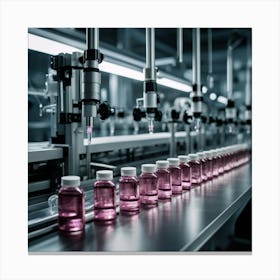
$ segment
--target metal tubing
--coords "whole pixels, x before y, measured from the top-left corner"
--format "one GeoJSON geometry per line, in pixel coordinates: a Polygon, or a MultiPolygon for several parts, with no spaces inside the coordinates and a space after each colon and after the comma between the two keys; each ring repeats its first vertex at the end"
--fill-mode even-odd
{"type": "Polygon", "coordinates": [[[210,27],[208,30],[208,73],[211,74],[212,74],[212,30],[210,27]]]}
{"type": "Polygon", "coordinates": [[[175,136],[176,128],[176,124],[175,122],[171,122],[170,125],[171,134],[170,143],[170,157],[175,157],[176,155],[176,140],[175,136]]]}
{"type": "Polygon", "coordinates": [[[247,61],[246,78],[246,86],[245,95],[246,93],[245,100],[245,104],[248,105],[246,106],[251,105],[251,41],[249,37],[247,45],[247,61]]]}
{"type": "Polygon", "coordinates": [[[154,73],[155,67],[155,32],[154,28],[146,28],[146,68],[150,68],[151,69],[151,73],[154,73]]]}
{"type": "Polygon", "coordinates": [[[87,49],[99,49],[99,28],[87,28],[86,31],[86,37],[87,49]]]}
{"type": "Polygon", "coordinates": [[[201,95],[201,58],[200,39],[200,28],[196,28],[196,59],[197,81],[197,94],[198,96],[201,95]]]}
{"type": "Polygon", "coordinates": [[[193,29],[192,40],[192,80],[193,78],[192,83],[195,84],[197,83],[197,78],[196,61],[197,61],[196,58],[196,34],[195,29],[193,29]]]}
{"type": "Polygon", "coordinates": [[[183,28],[177,28],[177,55],[179,63],[183,63],[183,28]]]}
{"type": "Polygon", "coordinates": [[[227,94],[228,100],[232,100],[233,90],[233,71],[232,54],[232,48],[233,47],[229,46],[227,52],[227,94]]]}

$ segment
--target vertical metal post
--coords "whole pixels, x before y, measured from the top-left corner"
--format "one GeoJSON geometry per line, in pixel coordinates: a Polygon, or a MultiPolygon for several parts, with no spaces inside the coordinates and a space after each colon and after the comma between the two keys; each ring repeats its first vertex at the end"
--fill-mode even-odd
{"type": "Polygon", "coordinates": [[[176,140],[175,136],[176,130],[176,123],[174,122],[170,122],[170,130],[171,134],[170,143],[170,157],[175,157],[176,155],[176,140]]]}
{"type": "Polygon", "coordinates": [[[228,100],[232,100],[233,90],[233,70],[232,53],[232,48],[233,47],[229,46],[227,52],[227,94],[228,100]]]}
{"type": "Polygon", "coordinates": [[[177,28],[177,55],[179,63],[183,63],[183,28],[177,28]]]}

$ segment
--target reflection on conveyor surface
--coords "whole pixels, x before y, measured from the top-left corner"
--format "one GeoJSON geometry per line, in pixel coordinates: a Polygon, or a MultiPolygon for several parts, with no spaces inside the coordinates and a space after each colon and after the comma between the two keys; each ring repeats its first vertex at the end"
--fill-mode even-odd
{"type": "Polygon", "coordinates": [[[54,232],[33,240],[29,241],[29,248],[30,252],[40,252],[87,251],[103,251],[107,252],[116,251],[128,251],[132,252],[143,251],[180,251],[182,248],[187,251],[191,248],[193,244],[199,241],[199,237],[202,232],[209,234],[204,238],[209,238],[225,221],[225,216],[231,216],[251,198],[251,166],[247,163],[246,165],[227,173],[220,177],[214,179],[180,195],[172,197],[171,201],[160,201],[158,207],[149,209],[141,209],[140,213],[135,215],[129,216],[119,214],[115,224],[105,225],[101,225],[91,222],[87,222],[85,233],[80,235],[66,235],[54,232]],[[211,229],[211,232],[207,233],[211,229]]]}

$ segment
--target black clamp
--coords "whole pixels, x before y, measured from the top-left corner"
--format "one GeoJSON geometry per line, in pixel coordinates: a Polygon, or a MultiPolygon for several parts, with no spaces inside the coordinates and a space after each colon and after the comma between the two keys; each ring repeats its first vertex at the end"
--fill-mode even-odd
{"type": "Polygon", "coordinates": [[[102,53],[97,49],[89,49],[84,51],[84,58],[83,62],[85,62],[87,60],[97,60],[100,65],[104,59],[104,54],[102,53]]]}
{"type": "Polygon", "coordinates": [[[183,122],[186,124],[190,125],[192,121],[192,117],[190,114],[189,116],[186,110],[183,115],[183,122]]]}
{"type": "Polygon", "coordinates": [[[157,83],[153,80],[148,80],[144,81],[144,92],[157,92],[157,83]]]}
{"type": "Polygon", "coordinates": [[[146,116],[146,115],[145,111],[143,111],[139,108],[137,107],[133,109],[133,115],[134,121],[138,121],[137,122],[141,120],[141,118],[145,118],[146,116]]]}
{"type": "Polygon", "coordinates": [[[81,114],[79,113],[60,113],[60,119],[59,123],[62,124],[70,124],[75,122],[80,123],[81,121],[81,114]]]}

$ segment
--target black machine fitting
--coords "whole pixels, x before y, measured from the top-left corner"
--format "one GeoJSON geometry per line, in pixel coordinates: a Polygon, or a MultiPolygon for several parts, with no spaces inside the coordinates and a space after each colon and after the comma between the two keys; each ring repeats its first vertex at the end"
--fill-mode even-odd
{"type": "Polygon", "coordinates": [[[192,99],[193,102],[200,102],[201,101],[202,102],[203,101],[203,97],[201,96],[193,96],[192,99]]]}
{"type": "Polygon", "coordinates": [[[56,71],[56,75],[53,76],[54,81],[62,81],[64,86],[70,86],[71,84],[72,68],[71,63],[71,59],[70,55],[66,56],[62,55],[57,55],[55,56],[51,56],[51,62],[50,64],[52,69],[56,71]]]}
{"type": "Polygon", "coordinates": [[[162,119],[162,112],[161,111],[157,109],[155,113],[155,121],[156,121],[160,122],[162,119]]]}
{"type": "Polygon", "coordinates": [[[146,80],[148,81],[144,81],[144,92],[157,92],[157,85],[156,81],[152,80],[146,80]]]}
{"type": "MultiPolygon", "coordinates": [[[[193,84],[192,86],[192,90],[193,92],[197,92],[198,87],[197,84],[193,84]]],[[[202,91],[203,85],[201,85],[201,93],[202,91]]]]}
{"type": "Polygon", "coordinates": [[[144,110],[143,112],[140,108],[136,107],[138,108],[134,108],[133,111],[133,115],[134,121],[139,121],[142,119],[140,118],[145,118],[146,116],[146,114],[144,110]]]}
{"type": "Polygon", "coordinates": [[[201,118],[202,123],[206,124],[207,122],[207,117],[204,115],[202,115],[201,118]]]}
{"type": "Polygon", "coordinates": [[[227,103],[227,108],[234,108],[235,104],[234,100],[229,99],[227,103]]]}
{"type": "Polygon", "coordinates": [[[194,112],[193,115],[194,118],[199,118],[201,116],[201,112],[194,112]]]}
{"type": "Polygon", "coordinates": [[[183,115],[183,122],[186,124],[190,125],[192,121],[192,117],[190,114],[189,116],[186,110],[183,115]]]}
{"type": "Polygon", "coordinates": [[[173,121],[177,121],[179,119],[180,113],[181,112],[179,112],[174,109],[172,109],[171,112],[171,117],[173,121]]]}
{"type": "Polygon", "coordinates": [[[100,114],[100,119],[103,120],[104,120],[110,117],[112,113],[111,109],[108,103],[109,102],[104,102],[100,104],[98,110],[99,116],[100,114]]]}
{"type": "Polygon", "coordinates": [[[103,61],[104,57],[104,53],[103,55],[98,49],[89,49],[84,51],[84,63],[87,60],[97,60],[99,64],[103,61]]]}

